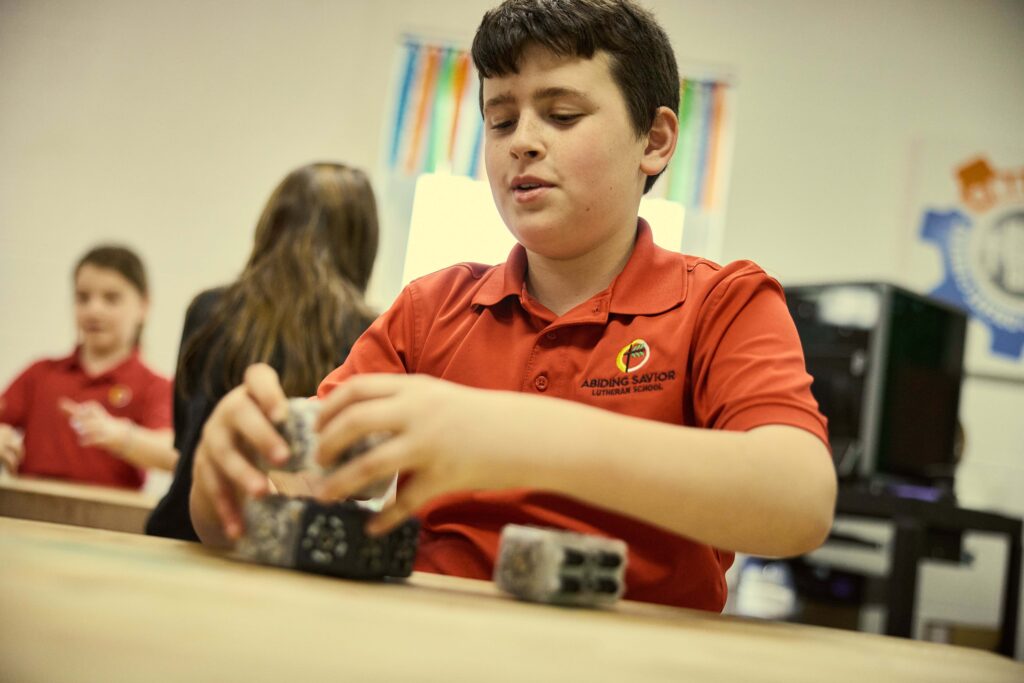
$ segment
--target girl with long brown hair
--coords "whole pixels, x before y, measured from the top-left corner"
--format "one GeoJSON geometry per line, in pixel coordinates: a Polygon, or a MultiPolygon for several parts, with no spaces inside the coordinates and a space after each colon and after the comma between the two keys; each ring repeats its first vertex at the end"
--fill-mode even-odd
{"type": "Polygon", "coordinates": [[[337,163],[313,163],[292,171],[273,191],[257,223],[252,251],[240,277],[230,285],[200,293],[193,301],[186,316],[177,371],[174,404],[175,443],[181,455],[172,486],[147,523],[147,533],[197,541],[188,512],[193,456],[204,424],[219,399],[242,380],[246,366],[263,361],[276,369],[287,392],[293,396],[314,395],[319,381],[342,362],[356,339],[374,319],[363,298],[379,243],[376,205],[370,182],[363,172],[337,163]]]}

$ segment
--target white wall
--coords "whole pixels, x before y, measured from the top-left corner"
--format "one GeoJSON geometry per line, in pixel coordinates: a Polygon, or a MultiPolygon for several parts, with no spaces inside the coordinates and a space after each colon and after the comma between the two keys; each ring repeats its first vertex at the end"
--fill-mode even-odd
{"type": "MultiPolygon", "coordinates": [[[[252,227],[270,189],[290,168],[314,159],[334,157],[376,173],[396,40],[408,30],[468,42],[490,0],[402,1],[136,2],[129,0],[3,0],[0,4],[0,355],[0,383],[37,356],[64,353],[72,346],[69,270],[76,256],[98,240],[118,239],[136,245],[148,262],[154,287],[154,309],[147,333],[146,354],[155,368],[172,373],[184,307],[197,290],[233,278],[248,252],[252,227]]],[[[725,65],[737,75],[739,104],[725,246],[726,258],[753,258],[785,282],[875,278],[900,281],[901,246],[906,230],[911,145],[920,140],[978,140],[1024,148],[1024,1],[874,0],[859,2],[808,0],[663,0],[649,2],[669,32],[681,62],[725,65]]],[[[1024,388],[969,380],[963,398],[969,445],[960,492],[970,504],[1023,514],[1024,466],[1024,388]]],[[[970,605],[973,589],[925,578],[926,604],[970,605]]],[[[966,581],[979,590],[997,579],[988,574],[966,581]]]]}
{"type": "Polygon", "coordinates": [[[53,2],[4,0],[0,5],[0,285],[3,326],[0,330],[0,378],[8,378],[35,355],[65,352],[72,344],[69,270],[76,257],[97,240],[118,239],[136,245],[146,258],[153,282],[154,309],[147,333],[146,353],[157,369],[172,372],[185,307],[196,290],[233,278],[244,263],[256,219],[270,190],[290,168],[321,158],[339,159],[374,172],[395,42],[401,31],[422,27],[469,40],[486,3],[306,2],[138,2],[115,0],[53,2]]]}
{"type": "MultiPolygon", "coordinates": [[[[0,5],[0,286],[4,324],[0,332],[0,377],[9,377],[32,356],[66,350],[71,341],[69,267],[76,256],[98,239],[124,239],[147,255],[154,282],[155,307],[147,347],[153,365],[171,371],[183,308],[196,289],[233,277],[244,261],[254,221],[271,187],[288,169],[312,159],[339,158],[376,173],[379,146],[386,133],[385,111],[395,42],[403,32],[416,31],[468,42],[489,0],[338,2],[131,2],[127,0],[4,0],[0,5]]],[[[725,247],[726,258],[752,257],[787,282],[843,277],[897,279],[911,144],[921,138],[1024,140],[1024,3],[917,0],[861,2],[706,0],[650,2],[673,39],[680,61],[728,65],[739,77],[739,108],[725,247]]]]}

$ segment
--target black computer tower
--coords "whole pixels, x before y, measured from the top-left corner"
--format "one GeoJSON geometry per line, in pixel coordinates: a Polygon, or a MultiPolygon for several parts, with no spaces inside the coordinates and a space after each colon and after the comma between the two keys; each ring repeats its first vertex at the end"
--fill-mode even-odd
{"type": "Polygon", "coordinates": [[[886,283],[845,283],[786,287],[787,301],[804,349],[808,372],[813,376],[812,391],[829,423],[830,443],[841,480],[875,480],[931,484],[943,481],[951,486],[957,458],[958,413],[967,318],[963,312],[944,303],[886,283]]]}

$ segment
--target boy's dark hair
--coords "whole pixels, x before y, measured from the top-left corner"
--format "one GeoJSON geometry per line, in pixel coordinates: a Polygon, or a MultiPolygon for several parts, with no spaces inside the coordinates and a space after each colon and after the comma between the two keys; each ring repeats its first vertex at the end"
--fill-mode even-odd
{"type": "MultiPolygon", "coordinates": [[[[474,37],[472,55],[481,80],[518,72],[518,63],[525,48],[530,45],[539,45],[558,55],[591,59],[597,51],[606,51],[611,57],[611,73],[627,104],[634,130],[638,137],[648,133],[658,107],[665,106],[678,114],[679,98],[679,76],[674,54],[667,36],[650,12],[627,0],[506,0],[502,4],[486,13],[474,37]]],[[[647,179],[644,193],[652,187],[660,173],[647,179]]]]}

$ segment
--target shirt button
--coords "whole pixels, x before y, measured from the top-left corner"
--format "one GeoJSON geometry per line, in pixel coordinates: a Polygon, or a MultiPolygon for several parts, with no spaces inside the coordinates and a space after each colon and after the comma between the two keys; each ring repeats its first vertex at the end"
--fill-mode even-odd
{"type": "Polygon", "coordinates": [[[534,384],[536,389],[541,392],[545,392],[548,387],[549,382],[547,376],[543,374],[536,376],[534,384]]]}
{"type": "Polygon", "coordinates": [[[556,332],[552,331],[550,331],[545,334],[546,339],[553,341],[557,339],[558,336],[556,332]]]}

